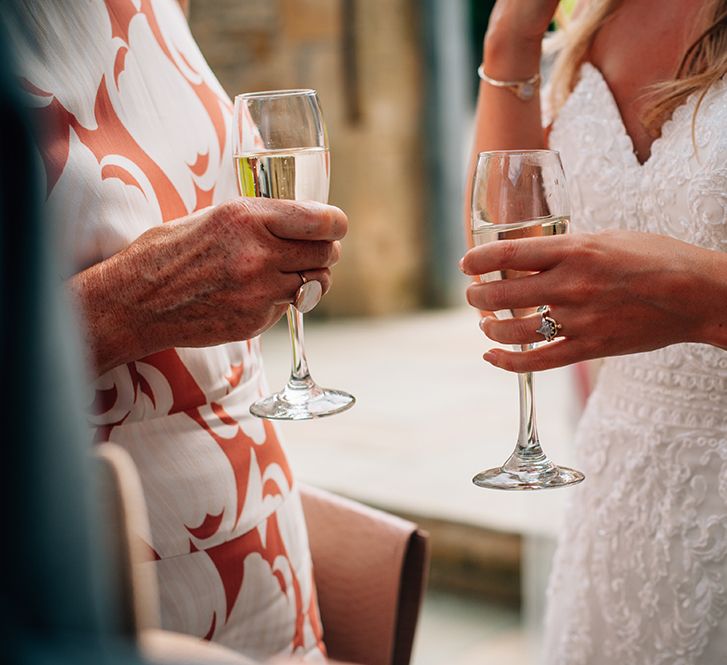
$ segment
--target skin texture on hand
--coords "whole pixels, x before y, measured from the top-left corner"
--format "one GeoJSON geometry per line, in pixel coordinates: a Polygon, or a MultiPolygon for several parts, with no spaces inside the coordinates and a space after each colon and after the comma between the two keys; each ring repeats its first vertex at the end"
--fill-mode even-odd
{"type": "Polygon", "coordinates": [[[277,322],[301,285],[300,272],[305,272],[307,280],[320,280],[325,294],[331,286],[330,269],[340,257],[340,242],[347,230],[346,214],[334,207],[318,203],[241,198],[150,229],[124,250],[69,279],[68,286],[85,317],[90,358],[98,374],[118,365],[170,347],[202,347],[252,338],[277,322]]]}
{"type": "MultiPolygon", "coordinates": [[[[466,292],[469,303],[478,309],[492,311],[548,305],[553,318],[562,325],[561,338],[524,352],[493,349],[485,353],[484,359],[498,367],[517,372],[538,371],[590,359],[652,350],[680,342],[703,342],[727,349],[727,256],[720,252],[705,249],[665,236],[624,231],[611,231],[597,234],[579,234],[496,242],[470,249],[462,260],[462,271],[469,275],[480,275],[496,270],[509,269],[533,273],[516,279],[471,284],[466,292]]],[[[527,344],[544,341],[537,331],[541,320],[539,315],[499,321],[490,315],[482,320],[481,327],[489,338],[505,344],[527,344]]]]}

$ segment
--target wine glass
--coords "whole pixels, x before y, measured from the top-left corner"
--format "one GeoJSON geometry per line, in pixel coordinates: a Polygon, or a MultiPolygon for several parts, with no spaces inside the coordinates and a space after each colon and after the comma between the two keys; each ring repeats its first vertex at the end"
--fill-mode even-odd
{"type": "MultiPolygon", "coordinates": [[[[567,232],[570,218],[570,204],[564,175],[558,152],[549,150],[509,150],[479,153],[473,184],[471,216],[472,237],[475,246],[500,240],[559,235],[567,232]]],[[[513,490],[529,490],[561,487],[581,482],[585,477],[580,471],[555,465],[542,451],[537,432],[532,382],[532,373],[518,374],[519,396],[519,434],[514,452],[502,466],[481,472],[473,478],[473,483],[480,487],[513,490]]],[[[526,277],[530,273],[512,270],[501,270],[479,276],[483,282],[526,277]]],[[[540,308],[502,310],[495,313],[498,319],[526,316],[544,311],[545,302],[540,308]]],[[[515,347],[523,351],[533,348],[532,344],[515,347]]]]}
{"type": "MultiPolygon", "coordinates": [[[[327,202],[329,186],[329,153],[327,135],[317,94],[314,90],[302,89],[248,93],[236,96],[233,117],[233,154],[240,195],[245,196],[327,202]]],[[[254,415],[263,418],[287,420],[305,420],[342,412],[355,404],[355,398],[347,392],[319,387],[310,376],[304,345],[303,312],[313,308],[320,296],[320,283],[316,281],[306,282],[303,275],[307,298],[296,298],[298,309],[292,304],[288,307],[287,316],[292,348],[291,376],[283,389],[252,404],[249,411],[254,415]]]]}

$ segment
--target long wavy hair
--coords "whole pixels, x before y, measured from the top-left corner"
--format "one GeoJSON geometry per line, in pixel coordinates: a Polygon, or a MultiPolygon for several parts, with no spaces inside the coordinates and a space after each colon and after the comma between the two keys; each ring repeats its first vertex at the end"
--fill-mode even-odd
{"type": "MultiPolygon", "coordinates": [[[[678,106],[694,93],[699,93],[694,118],[710,86],[727,74],[727,0],[705,0],[697,18],[701,25],[707,26],[686,51],[677,70],[674,79],[658,83],[645,92],[646,104],[641,119],[645,127],[653,133],[658,134],[662,124],[678,106]]],[[[576,83],[579,67],[586,58],[595,34],[620,5],[623,0],[592,0],[571,20],[562,22],[564,26],[554,41],[560,49],[553,66],[549,101],[553,113],[557,113],[576,83]]]]}

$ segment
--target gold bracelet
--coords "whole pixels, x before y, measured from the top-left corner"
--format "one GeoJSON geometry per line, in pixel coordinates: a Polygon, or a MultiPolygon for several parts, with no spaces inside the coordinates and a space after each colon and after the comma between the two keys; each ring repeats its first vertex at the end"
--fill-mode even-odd
{"type": "Polygon", "coordinates": [[[522,101],[528,101],[532,99],[539,86],[541,78],[538,72],[526,80],[505,81],[494,79],[486,75],[484,71],[484,65],[480,65],[477,70],[478,75],[481,80],[490,85],[496,87],[510,90],[514,94],[522,101]]]}

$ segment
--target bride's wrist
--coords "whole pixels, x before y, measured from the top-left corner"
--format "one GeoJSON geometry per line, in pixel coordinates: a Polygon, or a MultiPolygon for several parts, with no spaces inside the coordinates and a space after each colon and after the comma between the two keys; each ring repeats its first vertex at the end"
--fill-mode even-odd
{"type": "Polygon", "coordinates": [[[491,26],[485,37],[483,51],[483,61],[485,74],[493,78],[503,80],[514,80],[527,79],[539,71],[542,49],[542,39],[535,39],[521,36],[502,28],[491,26]]]}
{"type": "Polygon", "coordinates": [[[696,328],[696,332],[689,341],[693,341],[698,343],[707,344],[726,350],[727,350],[727,318],[716,312],[712,312],[712,316],[700,323],[696,328]]]}
{"type": "Polygon", "coordinates": [[[692,323],[694,332],[687,341],[709,344],[727,350],[727,298],[727,256],[722,252],[695,247],[696,252],[690,266],[692,271],[686,272],[686,278],[682,279],[680,284],[685,284],[681,289],[684,302],[683,310],[688,313],[687,320],[692,323]]]}
{"type": "Polygon", "coordinates": [[[714,300],[710,298],[709,315],[705,319],[699,329],[696,341],[709,344],[727,351],[727,316],[724,307],[717,306],[714,304],[727,302],[727,289],[721,284],[714,300]]]}

